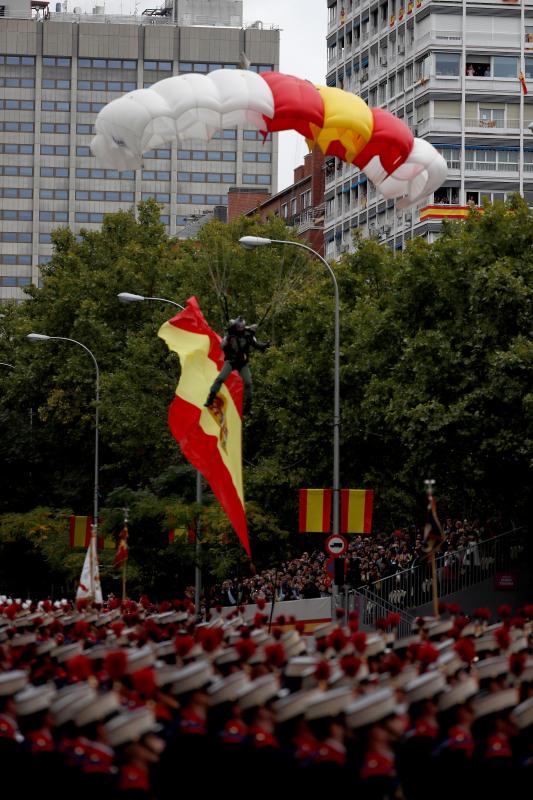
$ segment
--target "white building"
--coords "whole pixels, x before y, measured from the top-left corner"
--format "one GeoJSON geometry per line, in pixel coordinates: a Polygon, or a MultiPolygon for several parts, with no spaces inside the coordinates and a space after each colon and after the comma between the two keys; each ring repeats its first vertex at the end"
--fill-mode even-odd
{"type": "Polygon", "coordinates": [[[175,0],[175,6],[149,9],[140,16],[105,16],[99,5],[93,14],[63,13],[61,3],[55,4],[56,13],[48,13],[48,3],[41,0],[4,0],[0,8],[0,299],[22,299],[24,286],[39,282],[39,268],[51,255],[50,232],[56,227],[67,224],[75,231],[100,227],[104,214],[132,206],[151,196],[162,205],[161,215],[170,235],[176,235],[194,215],[227,203],[227,191],[232,186],[263,187],[276,192],[277,144],[268,137],[266,143],[256,130],[230,129],[222,131],[209,143],[189,142],[147,153],[141,170],[120,173],[99,168],[89,149],[96,114],[106,103],[122,94],[173,75],[238,67],[243,50],[251,61],[251,70],[266,71],[279,69],[279,30],[256,24],[243,28],[242,0],[175,0]]]}
{"type": "Polygon", "coordinates": [[[527,125],[533,120],[533,0],[353,0],[328,0],[328,84],[359,94],[371,106],[382,106],[404,120],[418,137],[427,139],[443,154],[449,166],[448,178],[443,187],[407,212],[397,212],[394,202],[381,199],[359,171],[330,158],[326,166],[326,210],[325,237],[327,257],[335,258],[351,246],[351,230],[358,227],[365,236],[374,235],[394,248],[402,248],[406,239],[422,235],[431,240],[439,233],[442,217],[464,217],[470,204],[480,205],[485,200],[504,199],[509,193],[519,192],[533,204],[533,139],[527,125]],[[521,73],[532,93],[527,96],[519,78],[521,73]]]}

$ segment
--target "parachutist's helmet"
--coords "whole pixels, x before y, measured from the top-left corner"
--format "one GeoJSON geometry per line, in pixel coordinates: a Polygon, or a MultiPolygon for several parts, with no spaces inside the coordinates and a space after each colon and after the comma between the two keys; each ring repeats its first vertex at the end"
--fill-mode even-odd
{"type": "Polygon", "coordinates": [[[238,316],[235,320],[230,320],[230,328],[234,329],[240,332],[244,331],[246,325],[245,320],[242,316],[238,316]]]}

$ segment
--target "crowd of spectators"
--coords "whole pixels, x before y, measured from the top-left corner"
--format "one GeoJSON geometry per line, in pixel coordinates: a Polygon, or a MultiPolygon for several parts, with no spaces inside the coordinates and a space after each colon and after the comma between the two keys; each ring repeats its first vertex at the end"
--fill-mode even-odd
{"type": "MultiPolygon", "coordinates": [[[[345,585],[351,588],[372,587],[379,593],[383,584],[390,585],[384,580],[398,575],[398,590],[405,592],[414,568],[428,565],[423,530],[413,525],[393,532],[351,537],[345,564],[345,585]]],[[[231,578],[214,587],[210,599],[210,605],[232,606],[254,602],[258,599],[269,601],[274,597],[275,601],[306,599],[328,596],[331,592],[332,579],[326,570],[327,555],[323,549],[315,549],[280,564],[278,569],[264,570],[251,577],[242,579],[231,578]]],[[[438,550],[439,560],[439,581],[450,583],[455,568],[472,571],[481,569],[480,544],[502,531],[494,524],[484,525],[478,520],[454,520],[448,517],[442,524],[444,539],[438,550]]]]}

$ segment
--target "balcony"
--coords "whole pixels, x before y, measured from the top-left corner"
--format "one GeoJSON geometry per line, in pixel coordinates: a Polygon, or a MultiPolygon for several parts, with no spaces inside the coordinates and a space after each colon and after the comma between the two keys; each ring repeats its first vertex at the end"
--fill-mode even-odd
{"type": "Polygon", "coordinates": [[[313,208],[307,209],[295,217],[292,224],[297,227],[297,233],[301,234],[312,228],[318,228],[323,229],[324,225],[324,207],[320,208],[313,208]]]}
{"type": "Polygon", "coordinates": [[[520,122],[519,118],[509,118],[508,116],[507,120],[497,119],[492,119],[466,118],[465,123],[466,128],[472,128],[477,129],[481,128],[485,130],[498,132],[503,129],[518,130],[520,129],[520,122]]]}
{"type": "Polygon", "coordinates": [[[431,117],[431,118],[418,122],[415,127],[417,136],[422,136],[432,132],[444,132],[461,133],[461,122],[460,118],[443,118],[431,117]]]}
{"type": "Polygon", "coordinates": [[[499,176],[504,176],[515,177],[519,171],[519,167],[518,163],[500,163],[496,161],[488,161],[484,162],[468,160],[465,163],[465,171],[471,171],[499,176]]]}

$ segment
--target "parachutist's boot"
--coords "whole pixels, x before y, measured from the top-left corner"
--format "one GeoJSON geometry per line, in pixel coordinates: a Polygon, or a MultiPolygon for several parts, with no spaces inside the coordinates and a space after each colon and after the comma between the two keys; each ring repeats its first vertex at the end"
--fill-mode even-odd
{"type": "Polygon", "coordinates": [[[209,394],[207,399],[205,403],[204,402],[204,407],[208,408],[212,406],[217,395],[217,393],[212,391],[209,394]]]}

